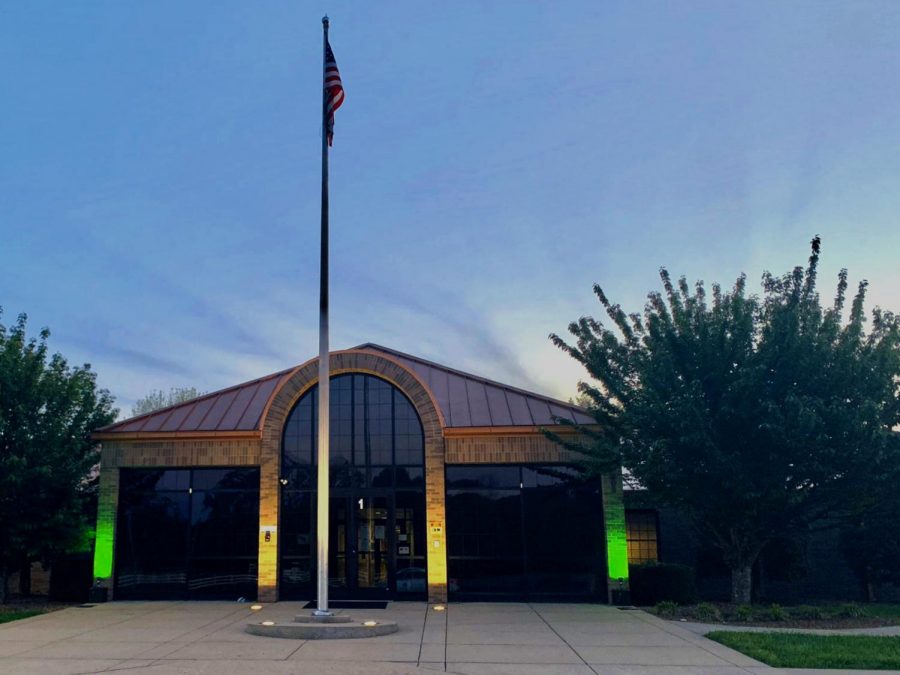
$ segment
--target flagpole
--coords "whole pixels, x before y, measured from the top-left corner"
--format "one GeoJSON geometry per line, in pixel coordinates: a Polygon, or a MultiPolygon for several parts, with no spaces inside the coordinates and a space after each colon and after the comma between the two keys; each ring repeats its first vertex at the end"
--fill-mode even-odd
{"type": "Polygon", "coordinates": [[[329,20],[327,15],[322,19],[323,27],[322,161],[321,223],[320,288],[318,387],[318,443],[317,452],[318,462],[317,485],[317,608],[314,615],[327,616],[331,614],[328,608],[328,557],[329,535],[329,402],[330,381],[329,377],[328,260],[329,199],[328,190],[328,122],[327,113],[328,93],[324,86],[327,54],[329,20]]]}

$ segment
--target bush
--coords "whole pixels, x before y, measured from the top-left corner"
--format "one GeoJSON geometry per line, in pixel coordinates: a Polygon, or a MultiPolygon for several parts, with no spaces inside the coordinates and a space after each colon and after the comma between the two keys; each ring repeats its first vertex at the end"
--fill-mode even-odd
{"type": "Polygon", "coordinates": [[[747,622],[752,621],[754,613],[751,605],[743,604],[736,607],[735,614],[738,621],[747,622]]]}
{"type": "Polygon", "coordinates": [[[669,601],[664,601],[657,603],[654,609],[657,615],[664,618],[674,618],[677,613],[678,605],[677,603],[669,601]]]}
{"type": "Polygon", "coordinates": [[[832,615],[837,618],[841,618],[854,619],[868,616],[868,613],[865,608],[853,603],[846,603],[835,608],[832,615]]]}
{"type": "Polygon", "coordinates": [[[708,602],[704,602],[697,605],[694,610],[694,616],[697,620],[705,622],[720,622],[722,619],[722,614],[718,607],[708,602]]]}
{"type": "Polygon", "coordinates": [[[792,618],[803,620],[817,620],[826,618],[825,613],[821,607],[805,605],[801,605],[793,608],[790,612],[792,618]]]}
{"type": "Polygon", "coordinates": [[[687,605],[695,603],[698,596],[693,569],[683,565],[660,563],[650,563],[643,565],[637,565],[630,567],[630,585],[632,602],[636,605],[643,606],[651,606],[665,601],[669,601],[682,605],[687,605]]]}
{"type": "Polygon", "coordinates": [[[768,620],[778,622],[787,620],[788,616],[786,611],[778,603],[772,603],[766,612],[768,620]]]}

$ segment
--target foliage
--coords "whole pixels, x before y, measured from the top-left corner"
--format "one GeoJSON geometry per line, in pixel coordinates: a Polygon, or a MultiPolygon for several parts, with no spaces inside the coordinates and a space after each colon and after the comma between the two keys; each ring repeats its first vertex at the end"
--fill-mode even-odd
{"type": "Polygon", "coordinates": [[[820,620],[826,618],[827,613],[823,607],[811,605],[801,605],[791,608],[791,614],[792,618],[804,620],[820,620]]]}
{"type": "Polygon", "coordinates": [[[716,605],[708,602],[700,603],[694,608],[694,615],[696,619],[702,622],[720,622],[722,619],[722,613],[716,605]]]}
{"type": "Polygon", "coordinates": [[[702,538],[717,546],[732,572],[732,600],[747,603],[751,596],[751,568],[763,547],[775,538],[798,536],[827,516],[836,518],[853,512],[853,499],[878,475],[897,463],[896,432],[890,431],[900,420],[900,323],[893,314],[874,309],[869,333],[864,332],[866,282],[860,283],[845,322],[847,272],[841,271],[833,305],[822,307],[816,288],[820,243],[814,238],[809,264],[781,277],[763,274],[762,297],[748,295],[743,275],[729,292],[714,284],[710,298],[702,281],[691,288],[684,277],[674,283],[666,269],[660,271],[664,292],[651,292],[643,314],[627,314],[597,286],[593,287],[613,327],[586,316],[568,326],[575,345],[551,334],[553,342],[585,366],[593,382],[579,382],[579,390],[590,398],[597,427],[580,427],[576,442],[550,433],[557,441],[583,455],[586,469],[604,473],[622,465],[661,502],[685,509],[702,538]]]}
{"type": "Polygon", "coordinates": [[[892,636],[828,635],[816,635],[797,633],[773,633],[722,631],[710,632],[707,637],[772,666],[784,668],[885,669],[900,669],[900,637],[892,636]]]}
{"type": "Polygon", "coordinates": [[[752,620],[754,615],[754,611],[752,606],[748,604],[743,604],[736,607],[735,612],[736,620],[744,622],[748,622],[752,620]]]}
{"type": "Polygon", "coordinates": [[[865,608],[854,603],[845,603],[835,608],[834,615],[839,618],[846,618],[851,619],[862,618],[868,616],[868,613],[865,608]]]}
{"type": "Polygon", "coordinates": [[[787,620],[788,615],[784,608],[777,603],[772,603],[767,609],[765,613],[765,618],[771,621],[778,622],[787,620]]]}
{"type": "Polygon", "coordinates": [[[45,612],[42,610],[15,610],[17,611],[4,612],[0,612],[0,624],[6,623],[39,615],[45,612]]]}
{"type": "Polygon", "coordinates": [[[655,614],[664,618],[674,618],[677,613],[678,607],[678,603],[671,601],[663,601],[656,603],[654,610],[655,614]]]}
{"type": "Polygon", "coordinates": [[[690,604],[696,601],[698,596],[693,569],[684,565],[651,562],[646,564],[629,566],[629,577],[632,603],[641,606],[650,606],[662,601],[672,601],[679,604],[690,604]]]}
{"type": "Polygon", "coordinates": [[[95,373],[88,366],[70,367],[60,354],[48,355],[49,330],[43,329],[35,339],[26,336],[26,315],[20,315],[15,323],[8,327],[0,324],[0,573],[0,601],[5,601],[6,579],[9,571],[36,559],[45,559],[76,544],[86,525],[82,492],[85,488],[89,472],[97,460],[97,446],[90,438],[90,432],[115,420],[117,412],[108,391],[97,389],[95,373]]]}
{"type": "Polygon", "coordinates": [[[161,390],[152,390],[144,397],[138,400],[132,407],[132,415],[136,416],[145,414],[190,400],[198,397],[204,394],[193,387],[179,387],[177,388],[171,388],[168,393],[161,390]]]}

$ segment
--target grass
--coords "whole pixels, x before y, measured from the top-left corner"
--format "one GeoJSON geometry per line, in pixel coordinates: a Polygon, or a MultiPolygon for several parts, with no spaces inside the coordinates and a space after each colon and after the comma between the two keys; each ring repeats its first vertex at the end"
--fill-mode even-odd
{"type": "Polygon", "coordinates": [[[893,670],[900,669],[900,636],[828,635],[818,635],[795,633],[769,633],[713,631],[707,637],[774,667],[793,668],[827,668],[893,670]]]}
{"type": "Polygon", "coordinates": [[[45,613],[43,610],[18,610],[4,611],[0,610],[0,624],[30,617],[45,613]]]}
{"type": "Polygon", "coordinates": [[[900,620],[900,604],[888,604],[872,603],[868,604],[862,605],[870,616],[874,616],[887,619],[895,619],[900,620]]]}

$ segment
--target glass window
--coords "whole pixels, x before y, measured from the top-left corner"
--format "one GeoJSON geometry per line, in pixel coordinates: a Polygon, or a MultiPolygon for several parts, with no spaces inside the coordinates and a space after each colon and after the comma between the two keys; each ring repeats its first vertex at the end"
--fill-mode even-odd
{"type": "Polygon", "coordinates": [[[576,468],[558,465],[471,465],[446,467],[449,591],[459,599],[488,599],[492,597],[563,598],[602,598],[606,590],[606,572],[604,560],[602,496],[597,481],[584,479],[576,468]]]}
{"type": "Polygon", "coordinates": [[[658,561],[658,539],[657,516],[656,512],[651,510],[626,510],[626,534],[628,550],[628,560],[630,564],[638,564],[658,561]]]}
{"type": "MultiPolygon", "coordinates": [[[[332,466],[378,467],[372,469],[372,481],[378,481],[379,486],[389,486],[383,469],[394,465],[419,466],[424,465],[424,438],[422,426],[415,408],[403,394],[389,383],[374,376],[359,374],[348,374],[332,377],[330,388],[330,461],[332,466]]],[[[292,473],[296,468],[316,461],[316,406],[318,387],[314,386],[302,396],[289,415],[283,431],[283,478],[292,483],[296,477],[292,473]]],[[[355,473],[351,481],[344,481],[347,485],[365,483],[355,473]]]]}

